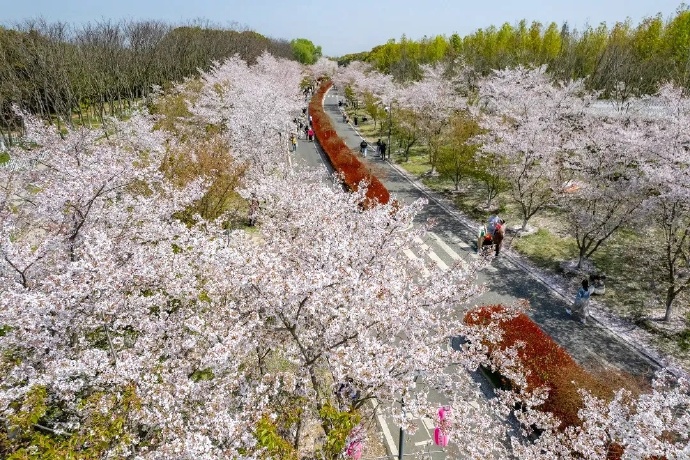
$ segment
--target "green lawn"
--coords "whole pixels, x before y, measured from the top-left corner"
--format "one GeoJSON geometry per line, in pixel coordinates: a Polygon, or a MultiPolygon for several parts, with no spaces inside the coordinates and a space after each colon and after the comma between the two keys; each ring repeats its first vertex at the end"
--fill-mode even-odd
{"type": "Polygon", "coordinates": [[[559,263],[562,261],[572,259],[577,256],[577,247],[573,238],[569,237],[561,237],[554,234],[546,228],[539,228],[537,232],[530,235],[514,239],[511,247],[526,256],[539,267],[555,271],[559,270],[559,263]]]}

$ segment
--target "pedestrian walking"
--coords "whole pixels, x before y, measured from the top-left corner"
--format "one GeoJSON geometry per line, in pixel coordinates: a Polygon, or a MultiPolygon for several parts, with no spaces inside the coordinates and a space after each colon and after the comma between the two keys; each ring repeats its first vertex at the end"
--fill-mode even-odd
{"type": "Polygon", "coordinates": [[[293,134],[291,138],[291,141],[292,151],[295,152],[298,144],[297,137],[293,134]]]}
{"type": "Polygon", "coordinates": [[[570,315],[574,315],[578,317],[583,324],[586,324],[587,318],[589,315],[589,300],[594,286],[590,287],[587,279],[583,279],[580,287],[576,295],[572,311],[566,307],[566,312],[570,315]]]}
{"type": "Polygon", "coordinates": [[[382,161],[386,159],[386,151],[387,145],[385,141],[384,140],[381,144],[380,149],[382,161]]]}
{"type": "Polygon", "coordinates": [[[314,132],[312,128],[309,128],[307,134],[308,134],[308,138],[310,142],[313,142],[314,132]]]}
{"type": "Polygon", "coordinates": [[[368,145],[366,141],[364,139],[360,144],[360,146],[361,152],[365,158],[367,157],[367,153],[368,145]]]}
{"type": "Polygon", "coordinates": [[[379,138],[376,143],[376,153],[379,154],[381,153],[381,144],[382,142],[380,138],[379,138]]]}

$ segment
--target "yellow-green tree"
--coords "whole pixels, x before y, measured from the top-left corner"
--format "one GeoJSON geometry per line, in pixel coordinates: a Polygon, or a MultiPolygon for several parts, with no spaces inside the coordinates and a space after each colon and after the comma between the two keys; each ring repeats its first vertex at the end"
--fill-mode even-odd
{"type": "Polygon", "coordinates": [[[481,129],[478,123],[474,120],[470,114],[465,111],[459,111],[451,117],[449,129],[445,144],[439,150],[437,161],[437,169],[441,176],[452,180],[456,191],[459,190],[460,183],[463,178],[474,175],[476,171],[476,155],[480,146],[473,139],[481,133],[481,129]]]}
{"type": "Polygon", "coordinates": [[[378,99],[369,91],[365,91],[362,96],[364,105],[364,109],[367,114],[371,117],[374,123],[374,128],[376,129],[378,119],[381,118],[382,114],[384,111],[378,99]]]}
{"type": "Polygon", "coordinates": [[[295,59],[304,64],[310,65],[315,63],[322,55],[321,46],[315,46],[314,43],[307,39],[303,38],[299,38],[291,40],[290,44],[292,48],[295,59]]]}
{"type": "Polygon", "coordinates": [[[665,54],[674,65],[674,76],[678,83],[687,87],[690,82],[690,10],[686,6],[685,9],[680,9],[676,16],[668,25],[664,34],[664,42],[665,54]]]}
{"type": "Polygon", "coordinates": [[[400,109],[395,111],[393,117],[393,128],[395,136],[399,146],[403,149],[404,157],[404,161],[408,161],[411,148],[419,142],[422,136],[421,115],[415,111],[410,109],[400,109]]]}
{"type": "Polygon", "coordinates": [[[562,47],[562,43],[560,31],[558,26],[555,22],[551,22],[543,34],[541,43],[540,56],[541,62],[550,63],[556,59],[561,51],[562,47]]]}

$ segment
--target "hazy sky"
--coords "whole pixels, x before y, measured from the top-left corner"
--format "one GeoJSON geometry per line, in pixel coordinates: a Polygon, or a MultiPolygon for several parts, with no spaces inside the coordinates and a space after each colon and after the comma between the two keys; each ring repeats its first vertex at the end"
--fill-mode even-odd
{"type": "Polygon", "coordinates": [[[50,21],[61,21],[76,24],[103,19],[158,19],[174,24],[183,23],[195,19],[205,19],[223,26],[238,23],[266,36],[285,39],[306,38],[321,46],[325,55],[334,56],[368,50],[393,38],[398,39],[404,34],[412,39],[441,34],[449,35],[457,31],[461,36],[493,24],[498,26],[506,21],[513,24],[522,19],[561,23],[567,21],[571,26],[580,28],[588,23],[594,25],[604,22],[610,25],[630,17],[635,25],[644,17],[661,13],[665,19],[672,15],[681,4],[681,0],[496,0],[492,1],[472,0],[339,0],[333,1],[289,0],[5,0],[0,0],[0,23],[8,26],[27,18],[41,17],[50,21]]]}

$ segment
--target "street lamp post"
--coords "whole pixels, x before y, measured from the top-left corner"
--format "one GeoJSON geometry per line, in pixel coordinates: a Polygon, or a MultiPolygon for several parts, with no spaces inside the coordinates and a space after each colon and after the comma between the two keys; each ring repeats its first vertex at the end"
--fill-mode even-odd
{"type": "MultiPolygon", "coordinates": [[[[401,424],[399,430],[399,434],[398,455],[398,460],[402,460],[403,458],[404,452],[403,454],[404,446],[404,431],[401,424]]],[[[404,398],[401,398],[401,407],[404,415],[404,398]]]]}
{"type": "MultiPolygon", "coordinates": [[[[401,424],[399,431],[398,455],[398,460],[402,460],[404,455],[404,431],[401,424]]],[[[402,413],[403,413],[403,418],[404,420],[405,404],[405,392],[404,390],[400,400],[402,413]]],[[[420,375],[418,370],[413,381],[416,388],[417,381],[420,375]]]]}

